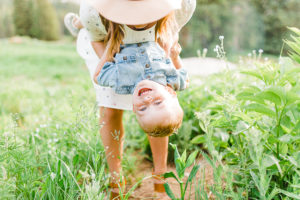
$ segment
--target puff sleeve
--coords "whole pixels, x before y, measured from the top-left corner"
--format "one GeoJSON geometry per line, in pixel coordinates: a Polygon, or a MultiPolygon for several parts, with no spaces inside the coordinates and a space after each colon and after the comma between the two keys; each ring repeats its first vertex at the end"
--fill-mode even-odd
{"type": "Polygon", "coordinates": [[[175,16],[178,26],[178,31],[180,31],[184,25],[188,23],[188,22],[191,18],[195,10],[196,6],[196,0],[182,0],[182,5],[180,10],[176,10],[175,12],[175,16]]]}
{"type": "Polygon", "coordinates": [[[85,1],[81,1],[80,8],[80,18],[81,22],[88,32],[88,34],[90,41],[100,41],[104,40],[104,39],[107,34],[105,27],[102,22],[100,17],[99,14],[96,9],[95,9],[85,1]]]}

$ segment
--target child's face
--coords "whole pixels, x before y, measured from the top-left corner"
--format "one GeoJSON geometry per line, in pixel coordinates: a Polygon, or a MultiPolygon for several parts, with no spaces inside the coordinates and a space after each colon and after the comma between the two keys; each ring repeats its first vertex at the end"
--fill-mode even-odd
{"type": "Polygon", "coordinates": [[[183,112],[178,101],[176,93],[173,89],[167,86],[164,86],[153,81],[143,80],[137,86],[134,92],[133,97],[133,109],[136,114],[138,120],[140,125],[142,126],[144,130],[151,130],[151,128],[160,125],[167,124],[176,119],[171,119],[180,116],[176,113],[183,112]]]}

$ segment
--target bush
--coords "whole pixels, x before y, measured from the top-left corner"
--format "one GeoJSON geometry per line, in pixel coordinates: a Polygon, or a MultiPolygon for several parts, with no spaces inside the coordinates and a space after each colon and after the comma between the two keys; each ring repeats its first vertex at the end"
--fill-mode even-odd
{"type": "Polygon", "coordinates": [[[58,20],[56,16],[56,13],[53,7],[48,1],[49,0],[34,0],[34,6],[35,4],[34,10],[33,25],[31,31],[31,35],[36,38],[44,40],[58,40],[60,37],[60,29],[58,20]]]}
{"type": "MultiPolygon", "coordinates": [[[[241,69],[235,72],[222,73],[222,77],[218,76],[217,80],[210,78],[207,91],[215,98],[197,114],[201,129],[207,134],[196,136],[191,142],[204,144],[211,157],[203,153],[206,159],[212,166],[214,170],[214,184],[210,188],[214,196],[233,199],[300,199],[300,192],[299,188],[300,180],[299,170],[300,166],[300,85],[299,77],[300,73],[299,66],[289,58],[280,58],[279,62],[261,61],[257,60],[244,62],[241,69]]],[[[205,190],[198,193],[200,197],[205,197],[205,190]]],[[[292,46],[299,48],[300,43],[295,41],[292,46]]]]}
{"type": "Polygon", "coordinates": [[[33,5],[31,0],[14,0],[13,3],[14,9],[14,13],[13,15],[16,32],[16,34],[23,36],[24,35],[30,35],[30,31],[32,26],[33,15],[32,17],[33,9],[33,5]]]}

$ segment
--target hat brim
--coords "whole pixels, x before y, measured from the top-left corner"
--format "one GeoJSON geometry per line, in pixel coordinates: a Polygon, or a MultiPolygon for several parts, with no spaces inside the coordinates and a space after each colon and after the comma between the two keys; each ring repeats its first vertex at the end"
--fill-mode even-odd
{"type": "Polygon", "coordinates": [[[156,21],[162,18],[167,15],[172,11],[181,8],[181,0],[87,0],[103,17],[109,20],[120,24],[135,25],[144,24],[156,21]]]}

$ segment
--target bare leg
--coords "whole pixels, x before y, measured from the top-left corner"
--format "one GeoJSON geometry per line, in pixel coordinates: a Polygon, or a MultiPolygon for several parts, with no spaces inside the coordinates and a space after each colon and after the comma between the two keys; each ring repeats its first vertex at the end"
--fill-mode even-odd
{"type": "Polygon", "coordinates": [[[167,170],[167,165],[168,147],[168,137],[156,137],[148,136],[148,137],[150,144],[153,157],[154,167],[154,174],[162,174],[166,172],[167,170]]]}
{"type": "MultiPolygon", "coordinates": [[[[121,110],[109,108],[100,107],[100,123],[102,127],[100,129],[100,133],[102,140],[102,142],[106,151],[106,157],[110,172],[113,180],[118,181],[121,168],[121,164],[123,149],[123,144],[124,130],[122,121],[123,111],[124,110],[121,110]]],[[[118,191],[117,189],[116,192],[118,191]]]]}

